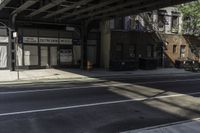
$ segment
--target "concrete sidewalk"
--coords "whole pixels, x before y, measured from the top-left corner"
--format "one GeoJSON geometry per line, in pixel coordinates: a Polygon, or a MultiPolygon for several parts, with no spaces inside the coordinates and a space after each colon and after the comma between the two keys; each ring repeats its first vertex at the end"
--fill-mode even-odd
{"type": "Polygon", "coordinates": [[[192,120],[181,122],[174,123],[163,125],[147,128],[135,130],[124,132],[121,133],[200,133],[200,119],[195,119],[193,120],[192,120]]]}
{"type": "MultiPolygon", "coordinates": [[[[179,69],[171,68],[169,69],[161,69],[145,71],[146,70],[128,71],[119,71],[121,72],[106,71],[102,69],[96,69],[92,71],[85,71],[78,69],[49,69],[29,70],[20,70],[19,74],[20,76],[20,80],[23,81],[42,80],[47,80],[70,79],[74,79],[93,78],[107,77],[118,76],[128,75],[133,76],[143,76],[154,75],[171,74],[192,74],[194,73],[184,71],[183,69],[179,69]]],[[[17,81],[17,72],[11,72],[8,70],[0,70],[0,82],[11,81],[17,81]]]]}

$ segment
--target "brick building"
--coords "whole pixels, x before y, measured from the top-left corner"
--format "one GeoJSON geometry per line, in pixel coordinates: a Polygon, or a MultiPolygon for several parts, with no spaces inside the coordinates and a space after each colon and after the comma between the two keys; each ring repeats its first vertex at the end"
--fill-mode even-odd
{"type": "Polygon", "coordinates": [[[109,21],[105,21],[101,23],[101,32],[103,33],[101,37],[101,46],[102,48],[101,61],[102,59],[101,66],[107,69],[111,69],[115,66],[119,66],[119,70],[124,67],[124,70],[137,68],[140,64],[140,60],[144,59],[150,62],[152,61],[158,67],[174,67],[175,60],[179,59],[183,60],[187,58],[198,59],[198,55],[199,43],[200,41],[198,37],[186,35],[182,35],[182,30],[183,16],[176,7],[169,7],[158,10],[150,12],[147,12],[136,15],[114,19],[109,21]]]}

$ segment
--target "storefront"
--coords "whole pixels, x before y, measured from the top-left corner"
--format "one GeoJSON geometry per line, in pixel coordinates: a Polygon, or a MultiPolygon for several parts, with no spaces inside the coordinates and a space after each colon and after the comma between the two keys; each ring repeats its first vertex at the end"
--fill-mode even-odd
{"type": "MultiPolygon", "coordinates": [[[[65,68],[71,68],[73,67],[80,68],[81,60],[81,48],[79,36],[78,36],[72,32],[61,31],[57,30],[41,29],[33,29],[21,28],[18,32],[19,34],[18,41],[16,49],[16,60],[16,66],[20,66],[18,67],[24,69],[56,68],[60,67],[65,68]]],[[[89,35],[89,39],[87,42],[87,52],[88,60],[94,64],[95,65],[97,64],[98,60],[98,46],[97,48],[98,42],[98,38],[96,33],[91,33],[93,34],[89,35]]]]}
{"type": "Polygon", "coordinates": [[[68,38],[61,38],[33,37],[23,37],[23,43],[21,44],[19,44],[19,49],[20,49],[17,55],[18,57],[18,64],[19,66],[23,66],[27,68],[49,68],[61,66],[65,67],[69,67],[73,65],[73,58],[72,39],[68,38]]]}
{"type": "Polygon", "coordinates": [[[72,35],[69,34],[71,33],[65,33],[64,31],[48,30],[27,29],[21,29],[19,30],[20,36],[18,40],[17,51],[17,61],[16,65],[20,67],[28,69],[35,68],[44,68],[63,67],[72,67],[73,65],[73,46],[72,35]]]}
{"type": "MultiPolygon", "coordinates": [[[[17,32],[19,36],[13,40],[15,43],[15,49],[14,54],[16,61],[16,69],[20,68],[21,69],[34,69],[55,68],[80,68],[81,64],[81,47],[80,34],[73,31],[69,32],[61,30],[43,29],[31,28],[18,28],[17,32]]],[[[87,47],[87,61],[91,62],[94,67],[99,67],[100,57],[100,49],[99,32],[92,32],[88,34],[87,47]]],[[[10,41],[8,35],[7,29],[0,29],[0,69],[9,69],[11,61],[10,62],[9,45],[10,41]]]]}

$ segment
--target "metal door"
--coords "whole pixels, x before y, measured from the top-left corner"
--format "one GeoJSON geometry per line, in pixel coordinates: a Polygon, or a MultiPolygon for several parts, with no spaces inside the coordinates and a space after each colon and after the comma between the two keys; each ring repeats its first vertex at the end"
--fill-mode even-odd
{"type": "Polygon", "coordinates": [[[50,47],[50,53],[51,57],[50,60],[51,66],[57,66],[57,61],[58,59],[57,54],[58,50],[57,52],[57,47],[50,47]]]}

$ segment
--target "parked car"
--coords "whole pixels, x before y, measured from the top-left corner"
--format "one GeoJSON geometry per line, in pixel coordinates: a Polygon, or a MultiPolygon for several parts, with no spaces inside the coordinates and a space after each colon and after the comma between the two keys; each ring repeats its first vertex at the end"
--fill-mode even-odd
{"type": "Polygon", "coordinates": [[[199,72],[200,70],[200,63],[198,61],[189,59],[187,60],[186,60],[183,62],[184,68],[187,72],[188,71],[199,72]]]}
{"type": "Polygon", "coordinates": [[[192,60],[187,60],[183,61],[183,68],[187,71],[192,71],[192,64],[193,64],[192,60]]]}
{"type": "Polygon", "coordinates": [[[195,72],[199,72],[200,70],[200,62],[197,61],[193,61],[193,65],[192,70],[195,72]]]}

